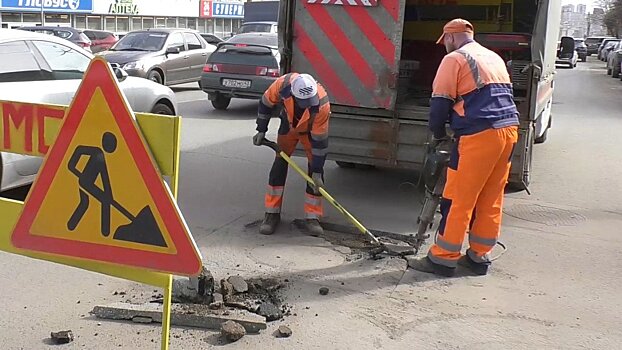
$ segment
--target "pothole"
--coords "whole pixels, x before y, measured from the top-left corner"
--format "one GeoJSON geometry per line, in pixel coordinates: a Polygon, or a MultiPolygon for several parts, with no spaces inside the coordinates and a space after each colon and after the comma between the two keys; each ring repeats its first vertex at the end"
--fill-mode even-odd
{"type": "Polygon", "coordinates": [[[504,214],[508,215],[515,218],[535,223],[543,224],[549,226],[575,226],[587,220],[587,218],[580,214],[569,210],[535,204],[517,204],[504,208],[504,214]]]}

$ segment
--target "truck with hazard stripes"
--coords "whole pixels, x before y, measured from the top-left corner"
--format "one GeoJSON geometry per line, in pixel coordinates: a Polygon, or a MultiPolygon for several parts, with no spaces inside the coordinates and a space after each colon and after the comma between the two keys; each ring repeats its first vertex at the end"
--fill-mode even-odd
{"type": "Polygon", "coordinates": [[[519,141],[513,156],[509,183],[520,189],[528,188],[531,177],[531,167],[534,144],[544,142],[551,126],[551,110],[555,72],[556,47],[562,0],[281,0],[279,11],[279,37],[283,72],[310,73],[328,90],[332,109],[329,153],[328,157],[344,168],[359,164],[396,168],[419,169],[424,161],[425,146],[431,136],[427,128],[432,83],[437,69],[446,52],[444,46],[435,43],[442,31],[444,24],[453,18],[464,18],[474,24],[477,41],[500,54],[506,62],[513,82],[515,101],[520,113],[519,141]]]}

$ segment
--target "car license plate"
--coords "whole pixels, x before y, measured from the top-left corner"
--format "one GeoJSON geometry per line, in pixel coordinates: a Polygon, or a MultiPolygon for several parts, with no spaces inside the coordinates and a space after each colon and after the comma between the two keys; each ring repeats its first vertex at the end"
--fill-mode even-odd
{"type": "Polygon", "coordinates": [[[226,87],[233,88],[240,88],[244,89],[252,87],[251,86],[251,81],[247,80],[226,79],[222,79],[222,85],[226,87]]]}

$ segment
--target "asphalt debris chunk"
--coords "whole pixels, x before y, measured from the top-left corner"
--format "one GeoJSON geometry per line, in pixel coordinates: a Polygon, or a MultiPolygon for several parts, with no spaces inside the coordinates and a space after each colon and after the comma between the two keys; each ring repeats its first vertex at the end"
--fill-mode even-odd
{"type": "Polygon", "coordinates": [[[224,323],[223,322],[221,330],[221,334],[224,338],[230,342],[234,342],[240,339],[246,335],[246,331],[244,327],[238,323],[234,321],[228,321],[224,323]]]}
{"type": "Polygon", "coordinates": [[[55,344],[66,344],[71,342],[74,340],[74,336],[71,330],[66,330],[68,331],[51,332],[50,336],[52,340],[55,344]]]}

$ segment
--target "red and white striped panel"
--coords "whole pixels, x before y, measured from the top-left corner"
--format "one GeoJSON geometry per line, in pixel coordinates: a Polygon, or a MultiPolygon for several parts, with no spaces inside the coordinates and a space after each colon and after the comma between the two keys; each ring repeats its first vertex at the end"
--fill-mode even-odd
{"type": "Polygon", "coordinates": [[[334,5],[339,5],[360,6],[378,6],[378,0],[307,0],[307,3],[311,4],[334,5]]]}
{"type": "Polygon", "coordinates": [[[393,109],[397,93],[396,86],[399,69],[399,61],[401,45],[400,34],[403,29],[404,0],[383,0],[374,2],[377,6],[349,6],[353,2],[367,1],[371,5],[371,0],[341,0],[343,6],[319,6],[325,3],[335,3],[340,0],[296,0],[295,13],[293,26],[292,59],[291,71],[311,74],[327,89],[331,104],[370,108],[393,109]]]}

